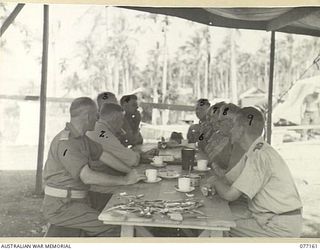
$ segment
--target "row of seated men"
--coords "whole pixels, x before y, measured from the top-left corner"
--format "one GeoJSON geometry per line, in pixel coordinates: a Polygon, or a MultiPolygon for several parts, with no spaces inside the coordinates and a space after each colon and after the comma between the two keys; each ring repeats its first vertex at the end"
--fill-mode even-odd
{"type": "MultiPolygon", "coordinates": [[[[65,127],[52,141],[44,170],[45,194],[43,209],[45,218],[53,225],[81,229],[93,236],[120,236],[120,230],[119,226],[104,225],[98,218],[99,213],[105,204],[92,207],[88,200],[88,192],[91,185],[114,187],[133,184],[145,178],[143,174],[138,172],[135,168],[143,158],[149,158],[158,153],[156,149],[146,152],[140,152],[136,145],[143,142],[139,129],[140,115],[137,109],[137,101],[135,96],[121,98],[119,106],[114,95],[102,93],[97,98],[98,108],[94,101],[87,97],[81,97],[74,100],[70,107],[70,120],[65,127]]],[[[232,212],[236,220],[236,227],[230,231],[230,236],[299,237],[301,232],[302,218],[301,212],[302,204],[297,190],[288,167],[280,155],[261,137],[264,129],[264,117],[257,109],[250,107],[241,109],[233,104],[220,103],[210,106],[209,100],[201,99],[196,106],[196,112],[200,120],[200,124],[191,126],[188,133],[189,142],[198,141],[199,149],[206,154],[214,168],[214,174],[207,182],[204,187],[213,190],[222,198],[228,201],[232,212]]],[[[90,194],[98,200],[107,202],[112,194],[107,194],[103,197],[98,194],[90,194]]]]}

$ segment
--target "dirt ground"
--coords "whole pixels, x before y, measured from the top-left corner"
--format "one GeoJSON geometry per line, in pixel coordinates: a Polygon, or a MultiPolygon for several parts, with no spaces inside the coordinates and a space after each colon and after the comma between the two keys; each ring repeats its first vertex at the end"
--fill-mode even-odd
{"type": "MultiPolygon", "coordinates": [[[[44,235],[46,223],[43,218],[41,212],[42,197],[38,197],[33,195],[35,183],[35,170],[3,170],[0,166],[0,237],[40,237],[44,235]]],[[[297,143],[283,144],[277,148],[288,164],[293,175],[303,202],[304,209],[303,212],[304,223],[303,228],[303,237],[313,237],[320,238],[320,174],[320,153],[320,142],[305,145],[297,143]]],[[[16,156],[7,159],[0,157],[2,167],[16,165],[18,160],[29,166],[24,169],[30,169],[30,164],[33,160],[28,159],[32,154],[22,150],[20,155],[17,150],[10,149],[10,152],[15,152],[16,156]]],[[[3,152],[2,156],[9,155],[3,152]]]]}

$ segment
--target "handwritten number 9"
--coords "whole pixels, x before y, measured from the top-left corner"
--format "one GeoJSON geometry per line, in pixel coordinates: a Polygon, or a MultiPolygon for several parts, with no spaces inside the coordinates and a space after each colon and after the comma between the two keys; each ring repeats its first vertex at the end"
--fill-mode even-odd
{"type": "Polygon", "coordinates": [[[251,126],[254,116],[251,114],[250,115],[249,113],[248,118],[250,121],[249,122],[250,127],[251,126]]]}

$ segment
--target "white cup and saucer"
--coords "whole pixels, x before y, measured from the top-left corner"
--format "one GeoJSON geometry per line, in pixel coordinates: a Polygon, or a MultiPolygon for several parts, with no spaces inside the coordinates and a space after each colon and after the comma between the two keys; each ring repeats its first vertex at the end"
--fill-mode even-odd
{"type": "Polygon", "coordinates": [[[160,179],[162,178],[158,177],[158,171],[155,169],[147,169],[146,171],[145,169],[145,174],[147,178],[144,181],[144,182],[149,183],[156,183],[162,180],[160,179]]]}
{"type": "Polygon", "coordinates": [[[178,185],[175,186],[175,190],[179,192],[185,192],[183,193],[191,192],[195,190],[195,187],[192,187],[191,184],[191,179],[187,177],[182,177],[178,179],[178,185]]]}
{"type": "Polygon", "coordinates": [[[157,167],[165,167],[167,164],[163,162],[163,157],[161,156],[154,156],[152,159],[153,162],[151,164],[152,166],[157,167]]]}
{"type": "Polygon", "coordinates": [[[204,172],[211,170],[212,169],[208,167],[208,160],[204,159],[198,159],[197,162],[197,167],[196,165],[193,169],[197,171],[204,172]]]}

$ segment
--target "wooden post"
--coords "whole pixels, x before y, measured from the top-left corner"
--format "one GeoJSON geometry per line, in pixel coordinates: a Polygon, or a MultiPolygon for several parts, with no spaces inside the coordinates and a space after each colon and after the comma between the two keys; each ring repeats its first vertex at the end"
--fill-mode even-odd
{"type": "Polygon", "coordinates": [[[270,66],[269,79],[268,98],[268,105],[267,124],[267,141],[270,145],[271,144],[272,124],[272,110],[273,100],[272,102],[273,94],[273,87],[274,69],[275,49],[275,31],[272,31],[271,34],[270,54],[270,66]]]}
{"type": "Polygon", "coordinates": [[[25,4],[20,4],[22,3],[18,4],[17,4],[15,8],[6,19],[0,29],[0,37],[2,37],[2,36],[7,29],[12,23],[15,19],[16,17],[22,9],[23,8],[25,4]]]}
{"type": "Polygon", "coordinates": [[[43,39],[42,60],[41,79],[40,102],[40,110],[39,133],[38,149],[37,168],[36,179],[35,194],[39,196],[42,192],[42,173],[44,153],[45,133],[46,111],[46,103],[47,81],[48,54],[49,30],[49,6],[44,4],[43,27],[43,39]]]}

